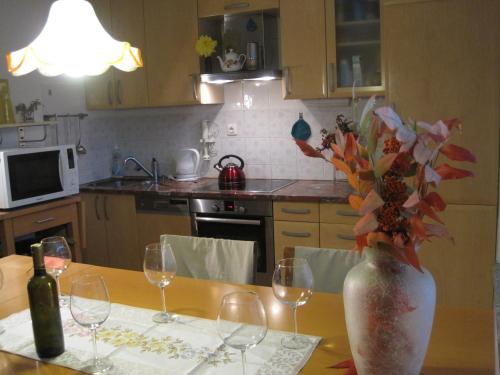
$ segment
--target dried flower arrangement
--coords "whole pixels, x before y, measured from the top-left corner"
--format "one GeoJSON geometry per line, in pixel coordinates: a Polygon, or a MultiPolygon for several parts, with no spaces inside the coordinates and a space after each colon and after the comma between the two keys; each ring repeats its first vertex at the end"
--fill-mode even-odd
{"type": "Polygon", "coordinates": [[[353,230],[356,237],[356,248],[361,251],[367,246],[387,251],[400,261],[421,270],[416,251],[422,242],[432,237],[443,237],[453,240],[437,213],[446,209],[446,203],[436,191],[429,191],[429,187],[436,188],[441,181],[465,178],[474,175],[470,171],[453,167],[446,163],[435,165],[439,154],[453,161],[476,163],[476,158],[470,151],[457,145],[449,143],[453,130],[462,128],[459,119],[442,120],[432,125],[424,122],[409,121],[405,124],[391,107],[382,107],[372,111],[376,99],[372,97],[364,108],[357,133],[345,118],[340,118],[336,129],[333,134],[322,133],[323,139],[321,147],[315,149],[304,141],[296,140],[297,144],[306,156],[321,158],[329,161],[339,170],[346,174],[349,183],[355,192],[349,196],[349,204],[362,215],[353,230]],[[321,152],[327,149],[333,150],[333,156],[329,159],[321,152]],[[426,217],[432,219],[433,223],[423,222],[426,217]]]}

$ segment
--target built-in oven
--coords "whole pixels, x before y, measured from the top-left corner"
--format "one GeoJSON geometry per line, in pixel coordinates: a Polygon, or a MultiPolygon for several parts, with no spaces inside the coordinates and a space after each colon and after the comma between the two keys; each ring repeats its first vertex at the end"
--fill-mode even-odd
{"type": "Polygon", "coordinates": [[[190,208],[192,220],[192,230],[194,236],[239,240],[256,242],[255,250],[256,268],[255,280],[256,284],[270,286],[274,269],[274,244],[273,233],[272,202],[264,200],[223,200],[201,199],[191,199],[190,208]]]}

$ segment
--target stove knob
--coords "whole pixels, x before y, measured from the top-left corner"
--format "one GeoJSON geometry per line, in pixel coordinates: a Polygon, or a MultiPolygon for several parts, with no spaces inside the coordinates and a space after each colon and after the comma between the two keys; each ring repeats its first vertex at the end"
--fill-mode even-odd
{"type": "Polygon", "coordinates": [[[246,208],[242,206],[238,207],[237,208],[237,212],[241,214],[247,213],[246,212],[246,208]]]}
{"type": "Polygon", "coordinates": [[[213,204],[211,208],[212,208],[213,211],[218,212],[220,211],[220,207],[216,204],[213,204]]]}

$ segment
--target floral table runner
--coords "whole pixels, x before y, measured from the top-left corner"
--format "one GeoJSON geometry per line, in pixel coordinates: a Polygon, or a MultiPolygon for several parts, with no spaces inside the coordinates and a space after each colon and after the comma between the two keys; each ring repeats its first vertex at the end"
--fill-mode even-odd
{"type": "MultiPolygon", "coordinates": [[[[241,374],[241,357],[240,352],[222,344],[216,330],[215,321],[180,314],[176,322],[160,325],[151,321],[155,311],[118,304],[112,304],[110,317],[98,331],[98,351],[100,356],[107,356],[115,364],[109,374],[138,374],[142,375],[155,374],[241,374]]],[[[320,337],[308,336],[311,345],[301,350],[292,350],[281,347],[281,338],[292,333],[273,330],[268,330],[266,337],[259,345],[247,352],[247,374],[297,374],[305,364],[320,341],[320,337]]],[[[90,331],[80,326],[74,321],[68,308],[62,308],[62,315],[66,352],[48,362],[78,370],[83,367],[83,363],[92,358],[92,348],[90,331]]],[[[0,322],[5,329],[4,333],[0,335],[0,349],[34,359],[39,359],[35,351],[30,314],[28,309],[10,316],[0,322]]]]}

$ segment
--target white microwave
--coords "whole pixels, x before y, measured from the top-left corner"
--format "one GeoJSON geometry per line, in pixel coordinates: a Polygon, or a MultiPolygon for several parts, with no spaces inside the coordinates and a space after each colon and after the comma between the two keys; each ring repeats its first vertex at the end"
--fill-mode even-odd
{"type": "Polygon", "coordinates": [[[37,203],[79,193],[79,184],[77,160],[75,148],[72,144],[57,146],[37,148],[0,150],[0,209],[8,209],[37,203]]]}

